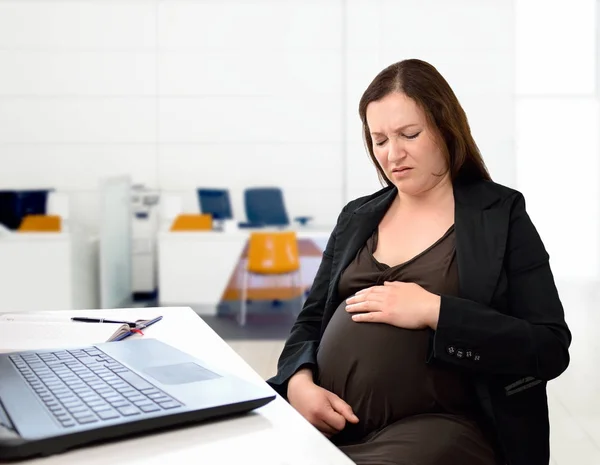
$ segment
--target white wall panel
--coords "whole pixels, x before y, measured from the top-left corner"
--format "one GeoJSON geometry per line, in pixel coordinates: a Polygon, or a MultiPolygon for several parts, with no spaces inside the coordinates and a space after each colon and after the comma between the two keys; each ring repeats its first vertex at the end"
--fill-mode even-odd
{"type": "Polygon", "coordinates": [[[156,6],[154,1],[133,0],[135,1],[92,0],[50,1],[9,0],[0,2],[0,48],[27,49],[111,49],[154,48],[156,44],[156,6]]]}
{"type": "Polygon", "coordinates": [[[514,15],[512,1],[484,0],[430,0],[425,2],[410,0],[382,0],[381,45],[385,48],[403,48],[412,47],[415,52],[432,49],[445,50],[460,50],[468,53],[474,50],[503,51],[512,45],[514,30],[514,15]]]}
{"type": "Polygon", "coordinates": [[[266,53],[248,53],[194,50],[196,51],[161,52],[159,56],[159,79],[161,95],[218,96],[252,95],[293,97],[297,96],[336,95],[340,93],[341,65],[341,56],[339,51],[313,51],[299,50],[277,51],[266,53]]]}
{"type": "Polygon", "coordinates": [[[200,2],[178,1],[161,2],[160,6],[159,25],[159,48],[180,49],[190,48],[243,50],[252,53],[259,53],[276,49],[333,49],[341,48],[341,30],[340,26],[341,2],[328,0],[288,1],[224,1],[214,0],[200,2]]]}
{"type": "Polygon", "coordinates": [[[57,95],[85,96],[94,95],[110,96],[115,95],[131,96],[138,95],[155,95],[157,90],[156,81],[156,55],[152,52],[107,52],[97,51],[93,52],[57,51],[16,51],[0,50],[0,95],[52,96],[57,95]]]}
{"type": "Polygon", "coordinates": [[[212,97],[161,98],[159,111],[160,125],[160,142],[217,142],[221,143],[236,142],[260,143],[271,142],[277,143],[300,142],[334,142],[342,140],[339,99],[335,97],[290,97],[270,98],[250,96],[226,97],[212,97]]]}
{"type": "Polygon", "coordinates": [[[167,145],[162,143],[159,148],[159,160],[160,186],[168,190],[193,189],[200,186],[211,187],[239,186],[243,188],[252,185],[279,185],[297,189],[303,188],[309,185],[320,187],[325,186],[332,189],[340,189],[342,180],[339,172],[342,156],[338,144],[230,144],[167,145]]]}
{"type": "Polygon", "coordinates": [[[574,95],[592,95],[596,88],[597,36],[596,14],[597,0],[580,0],[567,2],[562,0],[516,0],[516,58],[517,68],[516,79],[517,93],[527,95],[561,94],[574,95]]]}
{"type": "Polygon", "coordinates": [[[537,227],[551,256],[551,263],[557,277],[596,279],[600,271],[600,245],[598,239],[600,235],[600,186],[598,179],[600,172],[598,129],[600,122],[598,115],[598,103],[593,99],[523,99],[517,105],[517,141],[518,186],[526,197],[529,212],[537,227]]]}
{"type": "Polygon", "coordinates": [[[27,143],[114,143],[125,142],[150,143],[156,141],[156,102],[154,98],[119,97],[115,98],[66,98],[60,97],[34,98],[0,97],[0,143],[14,142],[27,143]]]}
{"type": "Polygon", "coordinates": [[[0,157],[3,161],[0,173],[0,189],[32,189],[42,186],[58,187],[62,190],[87,190],[99,187],[99,180],[103,178],[127,174],[131,176],[133,183],[143,183],[152,187],[157,186],[157,148],[155,144],[130,144],[126,145],[110,144],[57,145],[51,144],[0,144],[0,157]]]}

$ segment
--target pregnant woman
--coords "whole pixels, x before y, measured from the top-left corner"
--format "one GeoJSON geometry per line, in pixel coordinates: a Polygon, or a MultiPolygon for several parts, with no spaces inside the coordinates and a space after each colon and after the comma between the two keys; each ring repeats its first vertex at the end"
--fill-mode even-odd
{"type": "Polygon", "coordinates": [[[388,67],[378,74],[363,94],[359,107],[367,150],[387,188],[350,202],[342,211],[326,247],[312,289],[280,356],[277,375],[268,381],[301,414],[358,464],[433,465],[547,465],[549,461],[549,430],[546,382],[560,375],[568,366],[571,337],[543,244],[526,211],[524,198],[519,192],[492,182],[472,135],[464,112],[451,88],[434,67],[420,60],[406,60],[388,67]]]}

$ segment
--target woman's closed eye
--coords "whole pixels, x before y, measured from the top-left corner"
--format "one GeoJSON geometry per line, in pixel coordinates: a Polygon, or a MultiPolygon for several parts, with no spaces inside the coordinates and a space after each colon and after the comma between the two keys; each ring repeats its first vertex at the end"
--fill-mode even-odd
{"type": "Polygon", "coordinates": [[[417,132],[417,133],[410,135],[405,135],[403,136],[407,138],[408,139],[416,139],[420,134],[420,132],[417,132]]]}

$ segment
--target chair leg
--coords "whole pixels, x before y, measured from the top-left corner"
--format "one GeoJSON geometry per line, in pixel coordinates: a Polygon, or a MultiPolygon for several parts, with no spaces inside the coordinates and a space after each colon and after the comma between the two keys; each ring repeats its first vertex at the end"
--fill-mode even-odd
{"type": "Polygon", "coordinates": [[[245,326],[247,318],[247,295],[248,281],[249,275],[248,271],[244,269],[243,271],[242,284],[242,288],[240,306],[240,312],[238,322],[240,326],[245,326]]]}

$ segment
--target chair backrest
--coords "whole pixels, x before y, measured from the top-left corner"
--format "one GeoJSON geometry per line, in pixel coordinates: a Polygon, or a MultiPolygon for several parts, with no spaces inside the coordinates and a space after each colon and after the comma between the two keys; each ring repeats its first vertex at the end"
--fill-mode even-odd
{"type": "Polygon", "coordinates": [[[277,226],[289,226],[289,219],[285,205],[282,191],[278,188],[250,188],[245,190],[245,205],[246,215],[249,223],[258,225],[277,226]]]}
{"type": "Polygon", "coordinates": [[[300,266],[299,253],[296,233],[293,231],[274,231],[272,232],[254,232],[250,234],[248,250],[248,263],[247,270],[253,273],[264,274],[279,274],[290,273],[298,270],[300,266]]]}
{"type": "Polygon", "coordinates": [[[199,188],[197,190],[200,210],[202,213],[211,214],[214,220],[225,220],[233,218],[229,194],[229,191],[225,189],[217,189],[199,188]]]}
{"type": "Polygon", "coordinates": [[[4,224],[7,228],[14,230],[18,229],[24,217],[30,214],[42,215],[46,214],[46,209],[47,197],[51,189],[40,189],[38,190],[26,190],[0,191],[0,222],[4,224]]]}
{"type": "Polygon", "coordinates": [[[60,232],[62,228],[61,225],[61,217],[57,215],[26,215],[18,228],[18,232],[60,232]]]}
{"type": "Polygon", "coordinates": [[[212,229],[212,219],[211,215],[205,214],[182,214],[177,216],[172,225],[171,231],[204,231],[212,229]]]}

